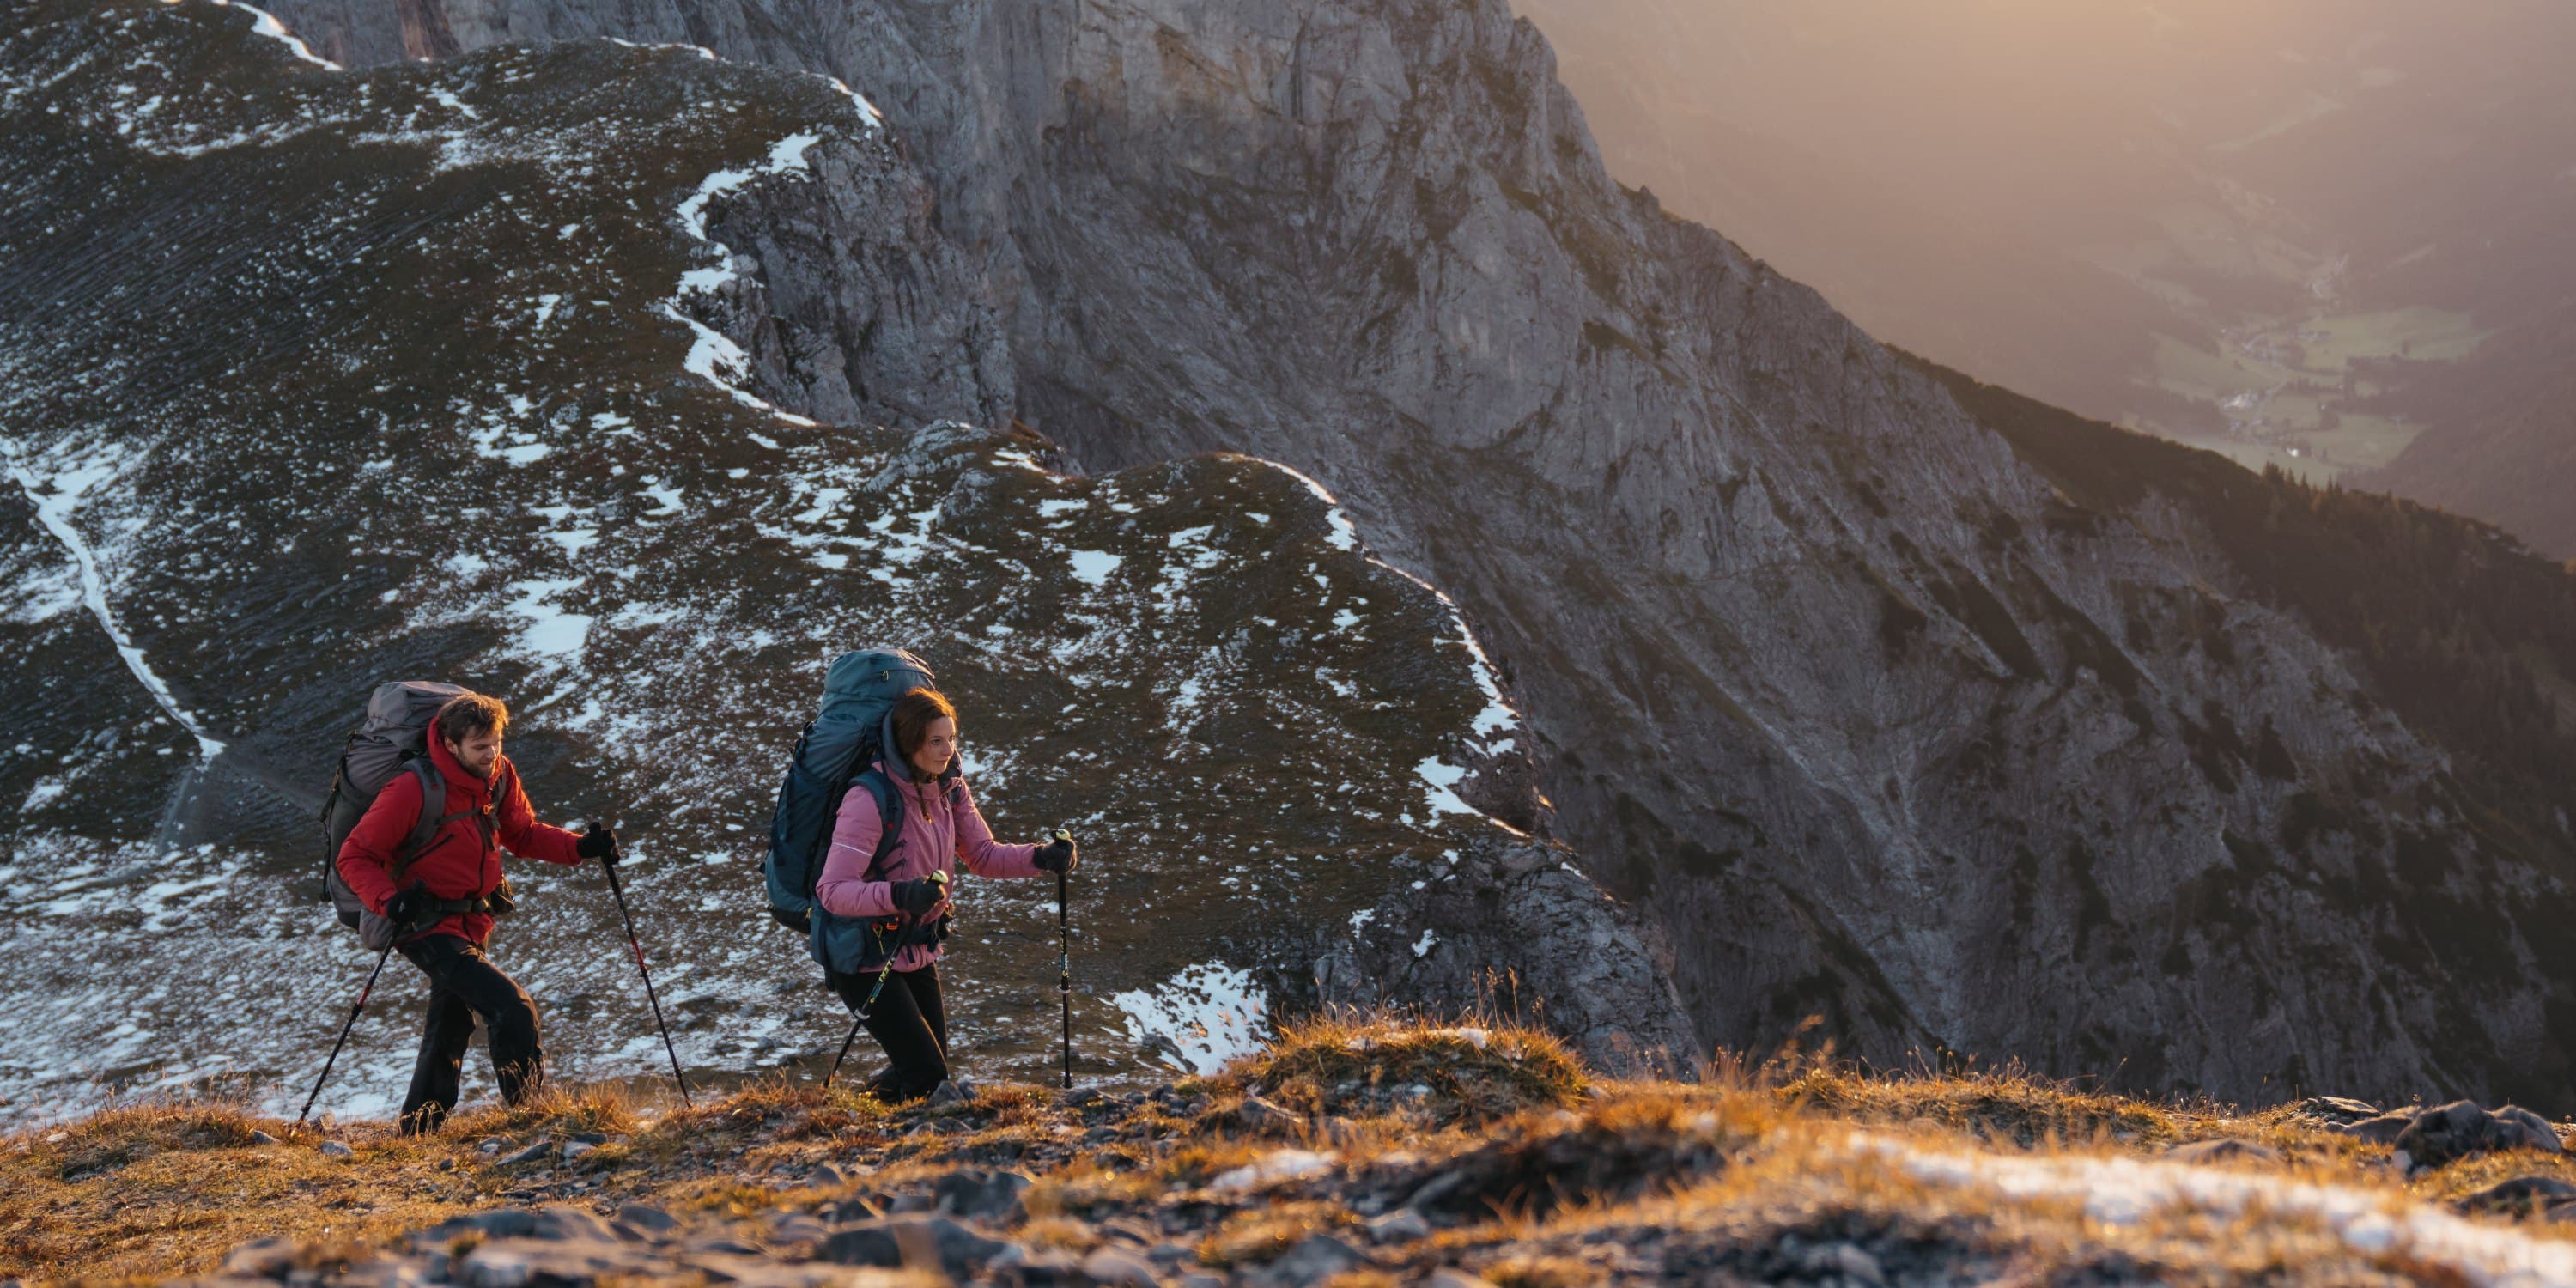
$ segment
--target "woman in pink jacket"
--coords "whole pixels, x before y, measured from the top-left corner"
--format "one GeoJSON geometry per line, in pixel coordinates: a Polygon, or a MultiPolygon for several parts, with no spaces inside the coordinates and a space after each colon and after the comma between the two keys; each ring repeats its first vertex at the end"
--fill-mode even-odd
{"type": "Polygon", "coordinates": [[[893,785],[904,816],[891,822],[882,817],[876,794],[863,782],[852,785],[837,812],[832,842],[816,886],[816,900],[833,916],[873,923],[892,952],[883,969],[848,972],[826,968],[831,984],[885,1051],[891,1066],[869,1085],[883,1100],[901,1101],[926,1097],[950,1076],[937,964],[943,954],[935,929],[948,907],[948,880],[956,862],[983,878],[1026,878],[1072,870],[1077,854],[1069,836],[1044,846],[998,844],[977,809],[956,764],[957,720],[954,705],[934,689],[915,689],[897,700],[888,718],[893,753],[872,767],[893,785]],[[868,870],[888,826],[899,829],[897,842],[877,871],[868,870]]]}

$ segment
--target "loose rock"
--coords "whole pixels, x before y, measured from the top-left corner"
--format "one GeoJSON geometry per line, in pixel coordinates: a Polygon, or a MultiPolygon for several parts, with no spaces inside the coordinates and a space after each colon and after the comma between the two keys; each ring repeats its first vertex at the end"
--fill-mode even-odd
{"type": "Polygon", "coordinates": [[[2173,1161],[2200,1164],[2242,1162],[2280,1163],[2284,1158],[2279,1150],[2263,1144],[2232,1138],[2220,1138],[2186,1143],[2168,1149],[2165,1156],[2173,1161]]]}
{"type": "Polygon", "coordinates": [[[1122,1248],[1104,1246],[1092,1251],[1082,1262],[1080,1268],[1083,1275],[1105,1288],[1159,1288],[1160,1278],[1153,1265],[1144,1258],[1122,1248]]]}
{"type": "Polygon", "coordinates": [[[541,1140],[499,1159],[497,1165],[508,1166],[551,1160],[554,1154],[553,1142],[541,1140]]]}
{"type": "Polygon", "coordinates": [[[2465,1214],[2527,1215],[2576,1198],[2576,1185],[2553,1177],[2529,1175],[2506,1180],[2455,1201],[2452,1208],[2465,1214]]]}
{"type": "Polygon", "coordinates": [[[1246,1282],[1258,1288],[1305,1288],[1366,1262],[1363,1254],[1338,1238],[1322,1234],[1310,1234],[1268,1264],[1257,1268],[1244,1276],[1246,1282]]]}
{"type": "Polygon", "coordinates": [[[2550,1153],[2563,1153],[2562,1143],[2548,1122],[2532,1112],[2510,1105],[2491,1112],[2465,1099],[2422,1111],[2391,1144],[2407,1152],[2417,1167],[2434,1167],[2479,1153],[2521,1149],[2550,1153]]]}
{"type": "Polygon", "coordinates": [[[354,1157],[354,1150],[345,1143],[335,1140],[325,1140],[319,1147],[319,1152],[327,1157],[346,1160],[354,1157]]]}
{"type": "Polygon", "coordinates": [[[983,1236],[951,1219],[935,1218],[888,1218],[834,1231],[816,1255],[821,1259],[844,1265],[896,1267],[935,1260],[950,1277],[964,1278],[1002,1252],[1007,1245],[983,1236]]]}
{"type": "Polygon", "coordinates": [[[1430,1222],[1419,1212],[1410,1208],[1404,1208],[1368,1221],[1366,1227],[1372,1240],[1380,1244],[1399,1243],[1426,1237],[1433,1231],[1430,1222]]]}
{"type": "Polygon", "coordinates": [[[293,1266],[297,1248],[293,1240],[277,1237],[269,1237],[248,1242],[231,1249],[222,1260],[220,1273],[227,1277],[256,1278],[280,1278],[293,1266]]]}
{"type": "Polygon", "coordinates": [[[1433,1271],[1424,1281],[1424,1288],[1498,1288],[1491,1281],[1459,1269],[1446,1267],[1433,1271]]]}
{"type": "Polygon", "coordinates": [[[2374,1144],[2390,1145],[2412,1125],[2415,1116],[2409,1112],[2395,1112],[2357,1122],[2349,1123],[2339,1129],[2343,1133],[2374,1144]]]}
{"type": "Polygon", "coordinates": [[[658,1207],[640,1203],[628,1203],[621,1206],[616,1213],[617,1222],[646,1235],[667,1234],[679,1224],[669,1213],[658,1207]]]}
{"type": "Polygon", "coordinates": [[[1282,1134],[1295,1131],[1306,1123],[1304,1117],[1265,1098],[1256,1095],[1247,1097],[1234,1113],[1235,1122],[1246,1131],[1264,1134],[1282,1134]]]}
{"type": "Polygon", "coordinates": [[[963,1217],[990,1220],[1007,1226],[1027,1217],[1022,1195],[1035,1183],[1033,1177],[1017,1171],[963,1168],[940,1178],[932,1189],[933,1210],[963,1217]]]}
{"type": "Polygon", "coordinates": [[[2328,1096],[2314,1096],[2297,1103],[2296,1113],[2300,1116],[2337,1125],[2346,1125],[2380,1116],[2382,1111],[2368,1103],[2348,1098],[2328,1096]]]}

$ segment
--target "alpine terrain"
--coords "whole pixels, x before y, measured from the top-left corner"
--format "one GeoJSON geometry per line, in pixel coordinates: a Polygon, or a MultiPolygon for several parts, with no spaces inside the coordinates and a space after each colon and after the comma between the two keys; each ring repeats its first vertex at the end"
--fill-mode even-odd
{"type": "MultiPolygon", "coordinates": [[[[926,655],[961,702],[976,788],[1004,836],[1072,826],[1095,857],[1076,881],[1081,1069],[1099,1077],[1169,1062],[1208,1070],[1257,1039],[1268,998],[1314,1000],[1314,961],[1358,924],[1407,948],[1383,963],[1341,958],[1343,993],[1419,970],[1421,1000],[1471,1000],[1475,967],[1517,968],[1565,1029],[1605,1056],[1689,1047],[1688,1022],[1623,916],[1555,856],[1514,839],[1461,798],[1510,800],[1517,725],[1450,606],[1370,555],[1316,485],[1272,463],[1215,455],[1078,478],[1043,467],[1044,442],[1007,427],[1009,371],[989,297],[926,220],[931,202],[868,101],[828,79],[601,41],[355,73],[330,71],[243,7],[64,1],[18,12],[0,48],[0,182],[24,217],[0,232],[10,647],[9,850],[0,1080],[12,1115],[73,1109],[99,1089],[220,1086],[295,1104],[372,960],[319,902],[317,803],[369,689],[386,676],[449,676],[510,697],[521,714],[509,745],[546,817],[612,817],[635,842],[625,878],[685,1061],[705,1080],[832,1054],[846,1023],[800,940],[768,922],[758,872],[772,793],[830,656],[857,641],[898,638],[926,655]],[[1375,910],[1392,889],[1471,887],[1505,912],[1375,910]],[[819,422],[763,403],[750,373],[787,368],[819,422]],[[898,431],[858,423],[918,412],[958,418],[898,431]],[[757,264],[813,266],[803,286],[763,281],[757,264]]],[[[653,1069],[660,1046],[600,875],[514,863],[523,906],[496,950],[542,1000],[556,1070],[584,1078],[653,1069]]],[[[961,1059],[1037,1077],[1057,1060],[1052,888],[970,881],[956,967],[961,1059]]],[[[401,1091],[423,985],[397,961],[324,1105],[373,1113],[401,1091]]]]}
{"type": "MultiPolygon", "coordinates": [[[[50,1],[9,20],[0,178],[22,218],[0,233],[8,451],[28,521],[11,529],[12,630],[41,664],[13,673],[11,948],[40,967],[6,983],[12,1081],[118,1077],[184,1041],[169,1077],[281,1076],[310,1054],[359,971],[292,884],[312,864],[302,803],[374,679],[433,672],[509,695],[525,714],[513,751],[546,812],[611,809],[642,839],[634,880],[697,1064],[746,1070],[809,1056],[838,1035],[811,966],[757,916],[751,858],[778,766],[830,652],[877,639],[914,646],[961,696],[979,796],[1008,835],[1066,822],[1085,838],[1082,1030],[1096,1072],[1169,1042],[1210,1068],[1243,1002],[1532,1000],[1594,1060],[1634,1067],[1780,1043],[1815,1015],[1843,1050],[1883,1064],[1955,1051],[2235,1100],[2473,1095],[2576,1108],[2576,915],[2563,787],[2575,758],[2576,582],[2483,527],[2379,499],[2316,490],[2070,417],[1878,345],[1812,292],[1608,176],[1543,37],[1496,0],[1012,0],[771,6],[742,0],[295,0],[269,21],[237,6],[50,1]]],[[[644,1071],[654,1043],[591,879],[536,876],[508,942],[563,1017],[550,1044],[585,1072],[644,1071]]],[[[1050,1037],[1041,897],[976,890],[962,1008],[977,1056],[1032,1072],[1050,1037]]],[[[352,1085],[388,1086],[403,1042],[374,1020],[352,1085]]]]}
{"type": "MultiPolygon", "coordinates": [[[[1760,1046],[1817,1013],[1850,1050],[1889,1061],[1934,1048],[2021,1056],[2048,1070],[2255,1097],[2320,1085],[2375,1094],[2430,1088],[2569,1100],[2569,1066],[2544,1033],[2575,1018],[2566,829],[2546,774],[2566,756],[2569,581],[2524,562],[2473,527],[2408,510],[2381,545],[2349,540],[2311,495],[2238,473],[2223,487],[2315,535],[2321,599],[2411,565],[2425,601],[2326,611],[2281,594],[2263,541],[2232,541],[2214,500],[2142,466],[2111,492],[2070,490],[1961,405],[1948,383],[1874,344],[1812,293],[1609,179],[1542,36],[1499,3],[1072,4],[1069,0],[777,9],[724,0],[610,6],[298,0],[281,15],[333,56],[358,64],[518,42],[693,41],[722,58],[836,74],[874,95],[935,193],[936,224],[985,276],[1010,349],[1016,410],[1092,471],[1206,450],[1250,451],[1301,468],[1345,499],[1365,536],[1457,599],[1529,717],[1553,830],[1662,929],[1700,1041],[1760,1046]],[[2537,722],[2546,760],[2449,718],[2499,705],[2537,722]],[[2379,639],[2438,636],[2456,666],[2401,673],[2379,639]]],[[[786,379],[761,388],[791,408],[805,396],[786,379]]]]}

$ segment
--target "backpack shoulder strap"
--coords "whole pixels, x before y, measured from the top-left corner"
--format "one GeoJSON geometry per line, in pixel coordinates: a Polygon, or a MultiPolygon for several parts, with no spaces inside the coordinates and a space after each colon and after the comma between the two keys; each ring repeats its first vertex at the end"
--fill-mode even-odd
{"type": "Polygon", "coordinates": [[[439,830],[455,816],[441,814],[441,808],[445,803],[445,786],[443,778],[426,755],[407,759],[404,767],[419,783],[421,791],[420,808],[411,832],[392,858],[389,874],[398,886],[409,863],[430,845],[439,830]]]}
{"type": "Polygon", "coordinates": [[[866,786],[875,800],[884,825],[876,847],[863,879],[875,880],[883,870],[887,860],[898,843],[905,820],[905,811],[890,780],[872,767],[860,775],[854,783],[866,786]]]}

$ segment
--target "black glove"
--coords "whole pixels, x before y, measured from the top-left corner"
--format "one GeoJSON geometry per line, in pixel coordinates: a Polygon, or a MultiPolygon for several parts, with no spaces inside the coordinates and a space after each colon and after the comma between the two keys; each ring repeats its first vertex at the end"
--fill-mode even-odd
{"type": "Polygon", "coordinates": [[[932,878],[922,878],[896,883],[892,886],[892,897],[897,909],[906,915],[918,917],[926,914],[946,896],[946,886],[944,881],[932,878]]]}
{"type": "Polygon", "coordinates": [[[416,887],[399,893],[387,902],[384,915],[399,930],[408,930],[431,919],[438,900],[423,887],[416,887]]]}
{"type": "Polygon", "coordinates": [[[1036,851],[1032,857],[1032,864],[1041,871],[1069,874],[1076,867],[1078,860],[1076,846],[1069,832],[1060,829],[1052,834],[1053,840],[1036,851]]]}
{"type": "Polygon", "coordinates": [[[576,846],[576,854],[583,859],[599,858],[612,865],[623,857],[612,829],[595,822],[579,837],[576,846]]]}

